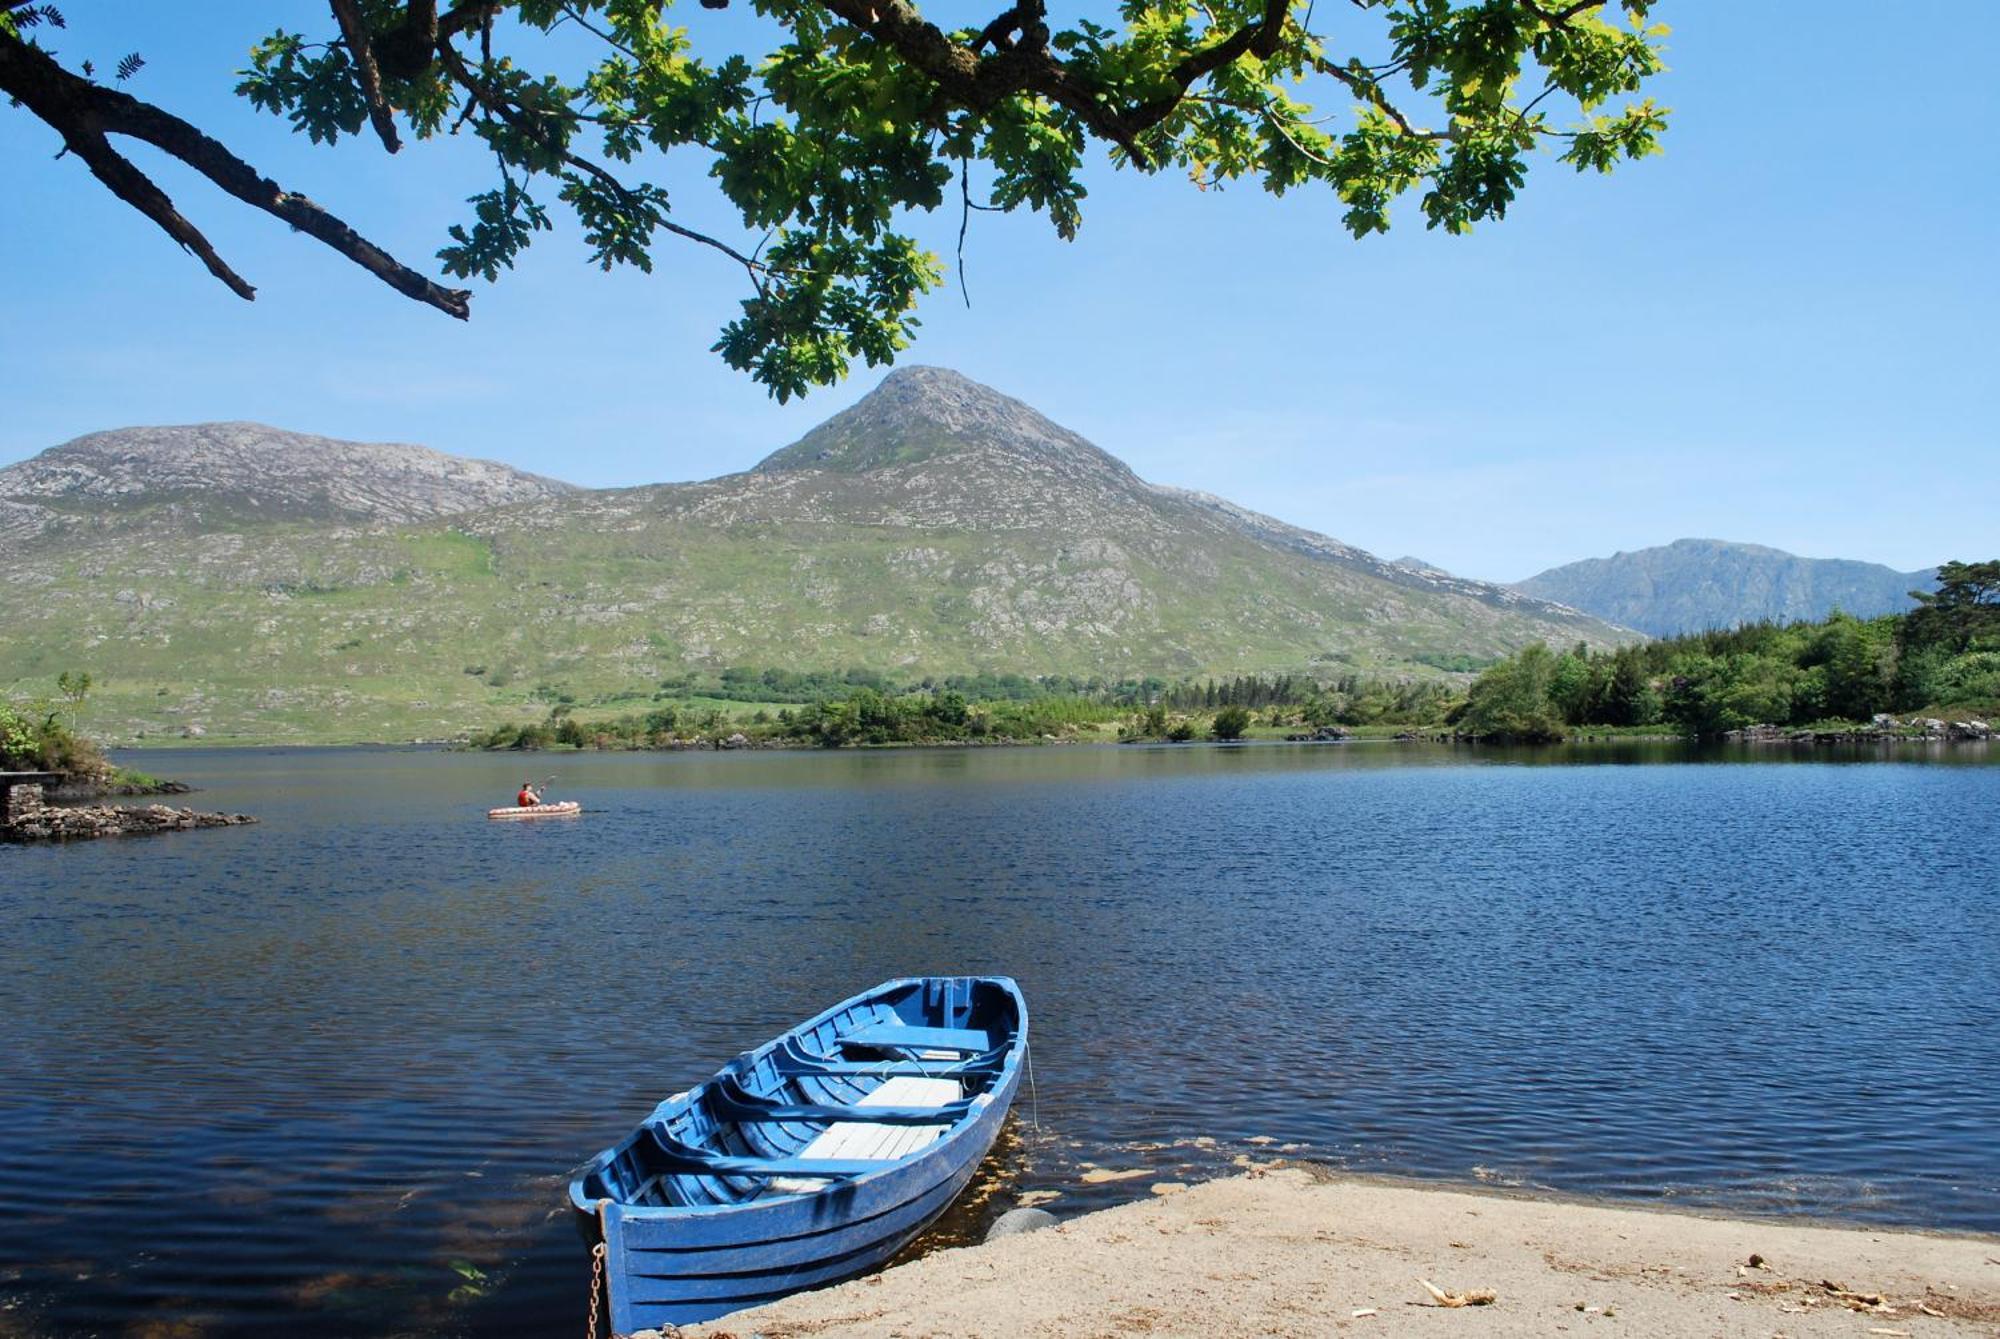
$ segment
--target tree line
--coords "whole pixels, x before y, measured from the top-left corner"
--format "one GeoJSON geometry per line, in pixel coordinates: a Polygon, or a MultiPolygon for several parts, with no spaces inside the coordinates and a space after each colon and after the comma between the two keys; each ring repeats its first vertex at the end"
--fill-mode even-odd
{"type": "MultiPolygon", "coordinates": [[[[973,703],[1030,702],[1062,697],[1127,708],[1159,704],[1176,711],[1211,711],[1231,705],[1256,709],[1334,702],[1333,710],[1367,716],[1414,711],[1435,695],[1450,693],[1439,680],[1365,676],[1353,673],[1326,678],[1304,673],[1254,674],[1220,677],[1029,675],[1006,673],[898,675],[866,667],[808,670],[735,666],[713,673],[690,670],[661,679],[653,696],[656,701],[700,697],[736,702],[801,705],[843,699],[862,689],[893,699],[924,694],[956,694],[973,703]]],[[[545,684],[536,691],[550,701],[573,703],[574,699],[545,684]]]]}
{"type": "Polygon", "coordinates": [[[1877,715],[1931,711],[1992,711],[2000,702],[2000,561],[1944,564],[1934,592],[1912,592],[1919,604],[1910,612],[1863,620],[1840,612],[1818,622],[1756,623],[1729,630],[1713,630],[1597,653],[1581,645],[1560,655],[1537,643],[1494,666],[1477,679],[1448,721],[1464,735],[1532,741],[1562,738],[1572,727],[1658,727],[1705,738],[1754,725],[1803,726],[1867,722],[1877,715]]]}
{"type": "Polygon", "coordinates": [[[542,720],[503,724],[469,742],[481,748],[631,748],[670,747],[740,732],[751,740],[824,745],[1014,741],[1063,736],[1116,723],[1125,739],[1238,738],[1251,728],[1259,711],[1268,727],[1440,723],[1458,697],[1453,685],[1443,680],[1374,678],[1349,673],[1325,681],[1306,674],[1252,675],[1208,679],[1122,678],[1001,674],[897,677],[869,669],[802,671],[737,667],[712,675],[692,672],[664,679],[649,709],[585,721],[571,696],[546,685],[536,695],[553,704],[542,720]],[[759,705],[748,715],[733,715],[716,706],[673,701],[674,696],[759,705]]]}
{"type": "Polygon", "coordinates": [[[1238,738],[1256,727],[1393,726],[1448,730],[1465,737],[1534,741],[1559,739],[1578,728],[1632,728],[1706,737],[1757,724],[1792,726],[1864,722],[1883,712],[2000,710],[2000,562],[1944,564],[1936,592],[1922,592],[1913,611],[1866,620],[1839,613],[1817,622],[1751,624],[1600,651],[1581,644],[1560,654],[1539,643],[1491,665],[1465,689],[1462,680],[1290,674],[1168,679],[996,675],[896,677],[872,670],[809,671],[728,669],[711,679],[694,673],[664,681],[661,690],[766,705],[747,717],[665,700],[644,711],[585,723],[561,700],[543,721],[504,725],[472,742],[483,747],[665,747],[740,731],[750,740],[827,746],[998,741],[1070,736],[1115,724],[1121,739],[1238,738]]]}

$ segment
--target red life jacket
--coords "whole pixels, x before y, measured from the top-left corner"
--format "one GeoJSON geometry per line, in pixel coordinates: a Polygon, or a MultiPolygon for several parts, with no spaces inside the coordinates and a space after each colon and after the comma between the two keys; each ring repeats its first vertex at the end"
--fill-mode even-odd
{"type": "Polygon", "coordinates": [[[529,788],[524,787],[517,795],[517,807],[532,807],[538,804],[538,800],[529,788]]]}

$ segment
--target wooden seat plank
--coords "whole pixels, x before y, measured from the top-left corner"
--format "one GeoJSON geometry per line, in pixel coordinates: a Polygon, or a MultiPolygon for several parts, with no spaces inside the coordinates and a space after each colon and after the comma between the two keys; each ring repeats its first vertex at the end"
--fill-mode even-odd
{"type": "MultiPolygon", "coordinates": [[[[795,1155],[799,1160],[892,1161],[923,1149],[942,1135],[950,1125],[892,1125],[862,1121],[842,1121],[831,1124],[795,1155]]],[[[940,1107],[963,1098],[962,1086],[957,1080],[900,1075],[885,1082],[853,1104],[857,1107],[940,1107]]],[[[825,1180],[805,1177],[778,1177],[770,1183],[769,1194],[808,1194],[829,1184],[825,1180]]]]}
{"type": "Polygon", "coordinates": [[[841,1036],[842,1045],[859,1045],[889,1048],[918,1048],[970,1054],[984,1053],[994,1044],[991,1036],[983,1030],[921,1027],[877,1022],[865,1025],[841,1036]]]}

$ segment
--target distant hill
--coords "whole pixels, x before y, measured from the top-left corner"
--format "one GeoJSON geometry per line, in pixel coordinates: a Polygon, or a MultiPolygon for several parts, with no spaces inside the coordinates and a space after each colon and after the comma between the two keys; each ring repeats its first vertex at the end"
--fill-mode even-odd
{"type": "Polygon", "coordinates": [[[542,711],[560,693],[600,710],[642,709],[663,678],[728,667],[1126,676],[1271,671],[1435,673],[1434,665],[1492,658],[1533,641],[1613,643],[1632,634],[1505,588],[1407,568],[1211,496],[1148,484],[1115,458],[1015,400],[942,369],[910,368],[749,472],[698,483],[587,491],[460,461],[500,497],[470,509],[435,480],[456,476],[406,447],[382,457],[284,449],[247,463],[235,453],[213,487],[166,442],[158,472],[139,455],[119,476],[133,487],[105,500],[95,472],[31,495],[66,524],[1,543],[0,691],[88,668],[98,684],[97,727],[120,738],[200,729],[208,739],[432,738],[542,711]]]}
{"type": "Polygon", "coordinates": [[[1702,539],[1683,539],[1663,546],[1562,565],[1515,584],[1514,589],[1660,637],[1751,622],[1823,619],[1837,609],[1865,618],[1903,610],[1915,604],[1907,592],[1935,585],[1935,569],[1902,573],[1886,566],[1857,561],[1805,558],[1763,546],[1702,539]]]}
{"type": "Polygon", "coordinates": [[[488,461],[461,458],[414,445],[358,443],[291,432],[256,423],[230,422],[181,426],[128,428],[89,434],[45,451],[29,460],[0,469],[0,549],[46,534],[126,528],[136,521],[159,521],[168,530],[187,532],[248,521],[419,521],[569,492],[571,486],[488,461]]]}

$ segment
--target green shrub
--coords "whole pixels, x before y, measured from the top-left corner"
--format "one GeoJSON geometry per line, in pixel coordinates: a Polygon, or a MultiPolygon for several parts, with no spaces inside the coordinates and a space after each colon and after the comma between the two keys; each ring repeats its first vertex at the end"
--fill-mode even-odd
{"type": "Polygon", "coordinates": [[[57,772],[74,779],[97,780],[107,779],[114,770],[93,742],[75,733],[61,722],[58,710],[43,702],[30,706],[0,703],[0,770],[57,772]]]}
{"type": "Polygon", "coordinates": [[[1550,742],[1565,737],[1564,723],[1551,698],[1558,663],[1547,647],[1537,642],[1488,670],[1471,686],[1459,728],[1473,737],[1522,742],[1550,742]]]}

